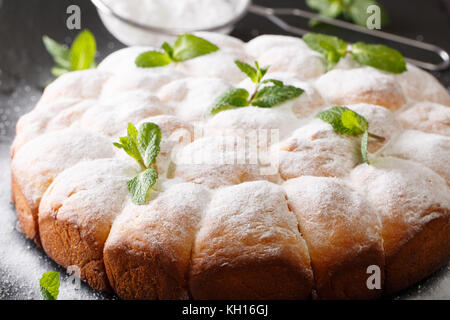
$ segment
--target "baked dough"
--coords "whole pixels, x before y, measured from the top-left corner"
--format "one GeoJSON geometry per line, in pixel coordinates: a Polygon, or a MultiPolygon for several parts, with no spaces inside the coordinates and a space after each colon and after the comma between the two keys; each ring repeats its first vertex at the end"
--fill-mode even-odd
{"type": "Polygon", "coordinates": [[[200,33],[220,47],[220,51],[188,61],[151,69],[136,68],[134,61],[139,54],[152,48],[132,46],[109,55],[96,69],[65,74],[48,86],[36,107],[18,121],[16,137],[11,150],[11,171],[13,195],[20,225],[27,236],[40,244],[48,255],[63,267],[78,266],[82,277],[94,289],[114,292],[124,299],[370,299],[401,290],[423,279],[448,262],[450,257],[449,120],[450,95],[431,75],[408,64],[408,72],[396,75],[359,65],[346,56],[333,70],[326,72],[324,60],[299,38],[265,35],[246,42],[220,34],[200,33]],[[214,116],[210,114],[212,102],[227,89],[238,86],[253,92],[255,86],[234,65],[235,59],[272,65],[266,76],[305,89],[303,95],[270,109],[250,107],[224,111],[214,116]],[[126,133],[128,122],[138,125],[144,122],[155,122],[162,130],[161,151],[156,161],[159,178],[148,204],[139,207],[132,203],[126,182],[140,170],[134,160],[111,144],[126,133]],[[337,104],[346,106],[368,119],[371,133],[385,137],[384,141],[369,140],[370,165],[361,164],[360,137],[338,135],[330,125],[314,117],[318,112],[337,104]],[[379,267],[380,289],[367,287],[369,265],[379,267]],[[249,133],[261,134],[248,151],[249,133]]]}

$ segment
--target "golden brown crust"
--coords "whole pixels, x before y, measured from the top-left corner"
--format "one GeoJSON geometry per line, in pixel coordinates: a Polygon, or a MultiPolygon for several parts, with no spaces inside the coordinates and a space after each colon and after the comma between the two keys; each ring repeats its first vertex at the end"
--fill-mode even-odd
{"type": "MultiPolygon", "coordinates": [[[[412,285],[423,279],[447,264],[450,258],[450,211],[447,209],[430,209],[434,212],[439,212],[440,216],[430,221],[419,229],[415,235],[408,241],[399,246],[395,249],[386,250],[386,274],[385,291],[388,293],[395,293],[412,285]]],[[[389,238],[388,232],[396,232],[392,229],[388,230],[384,229],[384,236],[389,238]]]]}
{"type": "Polygon", "coordinates": [[[220,259],[209,261],[207,263],[199,264],[194,261],[194,266],[190,272],[190,290],[194,299],[225,300],[233,299],[242,300],[273,300],[280,299],[284,300],[297,299],[306,299],[310,297],[313,285],[312,272],[295,258],[295,253],[289,252],[289,250],[284,250],[276,256],[260,259],[252,259],[251,257],[241,258],[237,257],[232,265],[222,265],[220,259]]]}
{"type": "Polygon", "coordinates": [[[120,244],[108,245],[104,252],[104,258],[107,274],[112,287],[119,296],[124,299],[157,300],[166,300],[187,299],[186,280],[183,274],[178,273],[179,267],[184,268],[176,261],[171,261],[164,249],[157,246],[149,246],[140,250],[133,244],[124,239],[120,244]]]}
{"type": "Polygon", "coordinates": [[[28,238],[33,240],[37,245],[41,246],[39,237],[38,218],[38,208],[31,207],[29,202],[23,194],[19,185],[16,181],[12,172],[11,174],[11,179],[12,191],[13,203],[15,203],[16,209],[17,214],[20,226],[22,230],[28,238]]]}
{"type": "Polygon", "coordinates": [[[104,266],[102,253],[103,249],[103,243],[99,243],[90,237],[83,236],[80,230],[80,226],[68,220],[57,219],[58,213],[58,208],[54,211],[48,212],[40,212],[39,217],[39,229],[41,233],[41,239],[42,245],[47,254],[56,262],[66,268],[70,266],[77,266],[80,270],[80,277],[88,282],[90,286],[97,290],[104,291],[111,291],[111,290],[104,266]]]}

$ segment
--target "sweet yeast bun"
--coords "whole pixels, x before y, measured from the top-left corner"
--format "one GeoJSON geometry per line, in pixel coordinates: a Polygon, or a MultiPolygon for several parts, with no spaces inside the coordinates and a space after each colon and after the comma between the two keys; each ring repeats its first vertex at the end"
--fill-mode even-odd
{"type": "Polygon", "coordinates": [[[191,252],[195,239],[196,234],[210,198],[210,192],[202,186],[189,183],[180,183],[161,193],[147,205],[139,206],[129,203],[114,223],[104,249],[104,259],[108,277],[113,288],[120,297],[127,299],[189,299],[188,282],[188,274],[190,266],[191,252]]]}
{"type": "Polygon", "coordinates": [[[182,149],[175,155],[175,166],[174,177],[180,178],[186,181],[205,185],[211,188],[217,188],[224,186],[239,184],[243,182],[265,179],[275,182],[279,181],[279,176],[275,168],[270,168],[271,163],[260,163],[260,160],[267,158],[257,153],[254,158],[249,156],[249,151],[246,144],[246,140],[242,138],[233,136],[213,136],[198,139],[193,142],[182,149]]]}
{"type": "Polygon", "coordinates": [[[102,158],[108,158],[113,156],[113,147],[109,140],[102,136],[90,131],[75,129],[66,129],[42,135],[25,144],[17,153],[12,160],[11,168],[13,197],[21,227],[25,233],[29,238],[39,242],[38,227],[38,210],[41,199],[44,193],[58,174],[67,168],[69,168],[81,161],[102,158]]]}
{"type": "Polygon", "coordinates": [[[47,105],[56,103],[60,99],[66,99],[70,98],[77,99],[97,99],[101,93],[103,86],[112,75],[108,72],[103,72],[93,69],[71,72],[64,74],[56,80],[46,87],[43,94],[36,107],[37,109],[47,105]]]}
{"type": "Polygon", "coordinates": [[[376,210],[365,197],[354,190],[342,179],[306,176],[295,179],[289,180],[283,185],[288,197],[289,208],[296,214],[299,224],[299,230],[306,241],[314,274],[316,291],[319,299],[367,299],[381,297],[382,287],[369,289],[367,285],[368,274],[367,269],[372,266],[377,266],[380,271],[380,285],[383,286],[384,272],[384,254],[381,233],[381,224],[376,210]]]}
{"type": "Polygon", "coordinates": [[[384,156],[390,156],[413,161],[423,164],[443,177],[449,186],[450,184],[450,137],[433,134],[412,130],[405,130],[381,151],[384,156]]]}
{"type": "Polygon", "coordinates": [[[248,54],[258,59],[264,54],[271,49],[275,47],[288,48],[294,48],[300,51],[309,49],[305,42],[299,38],[289,36],[273,35],[269,35],[267,34],[256,37],[245,44],[245,49],[248,54]]]}
{"type": "Polygon", "coordinates": [[[270,108],[259,109],[255,107],[247,107],[223,111],[217,114],[206,123],[205,132],[208,135],[235,135],[243,138],[250,137],[250,135],[257,135],[260,141],[267,146],[272,143],[271,134],[275,134],[277,139],[284,139],[288,137],[290,133],[298,127],[298,121],[292,112],[284,112],[280,109],[270,108]]]}
{"type": "Polygon", "coordinates": [[[197,121],[204,120],[210,117],[211,109],[215,99],[226,91],[232,87],[228,82],[218,78],[193,78],[189,77],[174,81],[162,87],[158,94],[159,99],[166,105],[173,108],[175,115],[186,121],[197,121]]]}
{"type": "Polygon", "coordinates": [[[127,126],[129,122],[136,123],[145,118],[162,114],[168,111],[168,107],[163,104],[156,96],[149,92],[140,90],[128,91],[98,102],[97,104],[86,111],[80,121],[80,126],[83,128],[93,130],[107,136],[115,136],[122,132],[127,126]]]}
{"type": "Polygon", "coordinates": [[[190,290],[194,299],[304,299],[309,297],[313,284],[313,276],[306,244],[298,230],[297,222],[293,213],[289,211],[285,193],[281,187],[266,181],[255,181],[221,189],[214,194],[203,219],[192,250],[192,260],[189,272],[190,278],[190,290]]]}
{"type": "Polygon", "coordinates": [[[438,80],[429,73],[411,64],[407,64],[407,71],[396,76],[406,95],[410,98],[417,101],[427,101],[449,106],[450,106],[450,95],[447,90],[440,84],[438,80]]]}
{"type": "Polygon", "coordinates": [[[72,266],[78,267],[80,271],[80,277],[86,280],[90,286],[98,290],[105,291],[111,290],[107,278],[103,261],[103,248],[114,220],[122,211],[125,201],[129,196],[127,181],[134,177],[138,172],[136,166],[114,159],[102,159],[82,162],[62,172],[53,182],[47,190],[42,199],[39,210],[39,228],[42,246],[47,254],[56,262],[66,268],[72,266]]]}
{"type": "Polygon", "coordinates": [[[346,175],[360,162],[360,146],[358,141],[352,137],[340,135],[334,132],[330,125],[318,119],[314,119],[308,124],[298,129],[287,139],[279,144],[272,147],[272,156],[278,157],[280,176],[285,180],[307,175],[333,177],[341,177],[346,175]]]}
{"type": "Polygon", "coordinates": [[[450,136],[450,108],[447,106],[430,102],[417,102],[415,103],[411,103],[407,108],[396,115],[398,120],[402,125],[406,129],[418,130],[429,133],[433,133],[448,136],[450,136]]]}
{"type": "Polygon", "coordinates": [[[364,103],[382,106],[393,111],[397,110],[407,102],[401,87],[393,75],[378,70],[371,67],[361,67],[353,69],[335,69],[330,71],[318,78],[315,84],[317,89],[327,103],[331,105],[346,105],[351,104],[364,103]]]}
{"type": "Polygon", "coordinates": [[[360,165],[351,172],[350,180],[354,188],[365,194],[366,198],[376,207],[380,215],[386,263],[386,269],[385,292],[392,293],[404,289],[426,277],[447,263],[450,257],[450,191],[443,178],[424,166],[410,161],[393,158],[379,158],[372,161],[370,165],[364,164],[360,165]]]}
{"type": "Polygon", "coordinates": [[[18,121],[16,128],[16,136],[13,144],[11,148],[11,157],[13,158],[15,153],[27,142],[45,133],[52,131],[61,130],[69,127],[76,126],[78,121],[87,109],[91,107],[96,101],[91,99],[81,100],[80,99],[68,99],[60,99],[53,104],[45,105],[41,105],[41,108],[36,108],[21,117],[18,121]]]}

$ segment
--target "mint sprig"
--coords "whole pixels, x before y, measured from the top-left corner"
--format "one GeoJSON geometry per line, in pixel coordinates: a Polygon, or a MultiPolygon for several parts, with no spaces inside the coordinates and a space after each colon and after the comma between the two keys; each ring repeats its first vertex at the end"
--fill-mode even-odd
{"type": "Polygon", "coordinates": [[[181,34],[176,40],[173,46],[166,42],[161,47],[162,51],[157,51],[153,50],[144,52],[137,57],[135,61],[136,66],[142,68],[151,68],[165,66],[173,62],[180,62],[188,60],[215,52],[219,50],[217,46],[210,42],[202,38],[189,34],[181,34]]]}
{"type": "Polygon", "coordinates": [[[42,296],[44,300],[57,300],[57,299],[59,292],[60,283],[59,278],[59,273],[54,271],[50,271],[43,274],[40,280],[40,289],[42,296]]]}
{"type": "Polygon", "coordinates": [[[251,95],[247,90],[240,88],[232,88],[225,92],[216,99],[211,109],[211,114],[215,115],[221,111],[250,106],[254,106],[264,108],[270,108],[301,95],[305,91],[301,89],[290,85],[286,85],[281,81],[272,79],[262,80],[270,67],[261,68],[256,60],[255,63],[255,67],[241,61],[235,61],[235,63],[239,69],[249,77],[256,85],[255,91],[251,95]],[[261,88],[261,84],[270,84],[268,85],[261,88]]]}
{"type": "Polygon", "coordinates": [[[334,131],[340,134],[356,136],[362,135],[361,148],[361,154],[363,162],[369,164],[368,153],[368,138],[371,137],[382,141],[386,138],[373,134],[369,133],[369,123],[364,117],[344,106],[336,106],[319,113],[316,117],[328,123],[333,127],[334,131]]]}
{"type": "Polygon", "coordinates": [[[348,44],[342,40],[337,37],[321,34],[307,33],[309,34],[304,35],[303,39],[308,46],[313,50],[318,52],[322,54],[327,62],[327,69],[329,70],[337,64],[343,56],[344,58],[347,53],[348,44]]]}
{"type": "Polygon", "coordinates": [[[115,147],[122,149],[130,156],[135,159],[141,168],[141,172],[127,183],[128,188],[132,196],[132,201],[139,206],[147,203],[150,190],[156,183],[158,178],[158,174],[154,166],[157,157],[160,151],[160,145],[162,137],[160,128],[154,123],[147,122],[142,124],[138,129],[130,123],[128,124],[127,137],[119,137],[119,143],[114,143],[115,147]]]}
{"type": "MultiPolygon", "coordinates": [[[[358,25],[366,27],[367,21],[370,15],[367,11],[367,8],[372,5],[377,5],[381,11],[381,27],[385,27],[389,22],[388,16],[384,8],[375,0],[306,0],[306,4],[312,9],[318,11],[321,16],[329,18],[336,18],[341,17],[358,25]]],[[[311,25],[315,26],[318,22],[317,20],[313,20],[311,25]]]]}
{"type": "Polygon", "coordinates": [[[52,57],[56,65],[51,70],[52,73],[56,78],[68,72],[88,69],[96,67],[95,58],[97,51],[96,40],[92,33],[88,30],[85,30],[78,34],[71,46],[70,49],[65,46],[58,43],[56,41],[45,35],[43,37],[44,46],[52,57]]]}
{"type": "Polygon", "coordinates": [[[400,52],[384,45],[380,45],[368,44],[361,42],[356,43],[350,46],[344,41],[336,37],[322,34],[308,33],[303,38],[306,44],[313,50],[321,53],[327,62],[328,66],[328,70],[335,66],[339,61],[349,53],[355,61],[362,65],[367,65],[377,69],[396,74],[401,73],[407,70],[405,59],[400,52]]]}

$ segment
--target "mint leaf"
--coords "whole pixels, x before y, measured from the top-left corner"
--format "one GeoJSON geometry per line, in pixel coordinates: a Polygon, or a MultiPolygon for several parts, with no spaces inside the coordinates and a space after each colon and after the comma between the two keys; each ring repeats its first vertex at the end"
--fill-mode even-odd
{"type": "Polygon", "coordinates": [[[217,98],[212,107],[211,112],[214,115],[222,111],[236,108],[249,106],[249,102],[248,100],[250,95],[248,91],[244,89],[238,88],[234,89],[234,88],[227,91],[217,98]]]}
{"type": "Polygon", "coordinates": [[[43,274],[40,280],[40,290],[44,300],[57,300],[57,299],[59,292],[60,283],[59,278],[59,273],[54,271],[50,271],[43,274]]]}
{"type": "Polygon", "coordinates": [[[282,87],[284,86],[284,83],[281,81],[272,79],[268,79],[261,82],[264,83],[271,83],[275,85],[275,86],[282,87]]]}
{"type": "Polygon", "coordinates": [[[270,108],[274,106],[297,97],[301,95],[305,91],[290,85],[286,86],[281,82],[281,86],[278,81],[275,81],[276,85],[272,86],[267,86],[258,91],[254,97],[251,103],[254,106],[265,108],[270,108]]]}
{"type": "Polygon", "coordinates": [[[368,129],[368,123],[366,119],[355,112],[346,107],[340,106],[336,106],[319,113],[316,117],[332,125],[333,129],[338,133],[349,135],[359,135],[368,129]]]}
{"type": "Polygon", "coordinates": [[[310,8],[318,11],[320,15],[327,17],[334,18],[338,17],[342,12],[343,10],[343,5],[341,1],[319,0],[307,0],[306,3],[310,8]]]}
{"type": "Polygon", "coordinates": [[[385,140],[385,138],[372,134],[368,132],[369,126],[368,121],[363,117],[355,112],[351,110],[346,107],[340,106],[336,106],[322,112],[317,115],[317,119],[318,118],[332,125],[334,131],[341,134],[350,135],[362,135],[361,147],[361,151],[362,159],[364,163],[369,163],[368,156],[368,142],[369,136],[376,139],[381,140],[385,140]]]}
{"type": "Polygon", "coordinates": [[[95,57],[97,50],[95,38],[92,33],[88,30],[84,30],[76,37],[71,47],[70,52],[71,64],[72,70],[82,70],[89,69],[95,65],[95,57]]]}
{"type": "Polygon", "coordinates": [[[258,70],[255,68],[254,68],[248,64],[247,63],[236,60],[235,63],[240,70],[244,73],[255,83],[259,83],[258,74],[258,70]]]}
{"type": "Polygon", "coordinates": [[[313,50],[321,53],[327,62],[329,69],[338,63],[341,58],[345,56],[347,52],[348,44],[344,41],[336,37],[322,34],[309,33],[303,36],[304,42],[313,50]]]}
{"type": "Polygon", "coordinates": [[[140,173],[134,178],[128,182],[128,188],[132,196],[132,202],[138,205],[142,205],[146,204],[148,197],[150,189],[155,185],[158,177],[156,170],[151,168],[140,173]]]}
{"type": "Polygon", "coordinates": [[[369,164],[368,153],[368,140],[369,134],[367,130],[363,133],[361,144],[361,151],[363,163],[365,163],[369,164]]]}
{"type": "Polygon", "coordinates": [[[144,169],[146,168],[138,146],[138,131],[135,126],[129,123],[127,132],[128,136],[119,138],[120,143],[114,143],[112,144],[118,148],[123,149],[126,153],[137,161],[140,166],[144,169]]]}
{"type": "Polygon", "coordinates": [[[165,41],[161,47],[166,53],[170,58],[172,61],[173,59],[174,50],[172,46],[166,42],[165,41]]]}
{"type": "Polygon", "coordinates": [[[396,50],[383,45],[366,44],[361,42],[359,42],[352,45],[351,53],[354,60],[363,65],[367,65],[385,71],[393,73],[401,73],[407,70],[406,63],[404,58],[400,52],[396,50]]]}
{"type": "Polygon", "coordinates": [[[43,37],[43,42],[46,49],[52,57],[54,61],[60,69],[70,70],[71,68],[70,56],[70,52],[68,48],[56,42],[56,41],[45,35],[43,37]]]}
{"type": "Polygon", "coordinates": [[[255,64],[256,68],[254,68],[250,65],[244,62],[237,60],[236,59],[235,63],[239,69],[249,77],[254,83],[259,84],[267,72],[269,67],[260,68],[260,67],[257,61],[255,61],[255,64]]]}
{"type": "Polygon", "coordinates": [[[141,54],[136,58],[135,63],[137,67],[144,68],[151,68],[165,66],[173,62],[179,62],[191,59],[217,51],[219,48],[205,39],[189,34],[183,34],[178,37],[173,47],[165,41],[161,47],[164,52],[156,51],[148,51],[141,54]]]}
{"type": "Polygon", "coordinates": [[[195,36],[191,34],[183,34],[178,37],[174,45],[173,52],[173,59],[176,61],[184,61],[198,57],[204,55],[212,53],[219,50],[217,46],[206,40],[202,38],[195,36]]]}
{"type": "Polygon", "coordinates": [[[155,161],[160,151],[160,147],[161,139],[162,138],[160,128],[156,124],[152,123],[145,123],[140,126],[138,134],[138,148],[143,160],[145,167],[150,167],[155,161]]]}
{"type": "Polygon", "coordinates": [[[169,65],[172,61],[171,57],[166,53],[165,52],[153,51],[149,51],[142,53],[136,58],[135,63],[137,67],[144,68],[151,68],[164,66],[169,65]]]}
{"type": "Polygon", "coordinates": [[[123,150],[137,161],[141,167],[142,171],[134,178],[128,182],[128,188],[132,196],[133,202],[139,205],[146,204],[148,193],[151,187],[156,183],[158,176],[157,171],[151,167],[155,162],[160,150],[160,145],[162,137],[161,130],[156,124],[148,122],[141,125],[138,131],[135,126],[129,123],[128,128],[128,136],[119,138],[120,143],[114,143],[114,146],[123,150]]]}
{"type": "Polygon", "coordinates": [[[53,66],[55,67],[52,67],[51,72],[55,77],[59,77],[64,74],[70,72],[70,70],[57,66],[53,66]]]}
{"type": "Polygon", "coordinates": [[[342,123],[344,127],[354,134],[358,135],[362,133],[368,129],[368,123],[366,119],[355,112],[351,110],[347,110],[342,113],[341,118],[342,123]]]}

